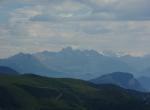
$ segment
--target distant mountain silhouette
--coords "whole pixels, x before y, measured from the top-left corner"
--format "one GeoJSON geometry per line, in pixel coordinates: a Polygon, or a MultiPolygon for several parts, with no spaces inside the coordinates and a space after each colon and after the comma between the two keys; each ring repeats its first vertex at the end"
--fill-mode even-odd
{"type": "Polygon", "coordinates": [[[71,74],[74,78],[75,77],[87,79],[94,77],[93,78],[102,74],[107,73],[118,71],[128,72],[132,72],[132,68],[122,61],[117,58],[113,58],[108,56],[105,56],[101,54],[96,51],[92,50],[83,50],[73,49],[70,47],[68,47],[58,52],[47,52],[49,51],[40,52],[33,55],[42,63],[48,67],[54,70],[63,72],[71,74]]]}
{"type": "Polygon", "coordinates": [[[146,55],[144,56],[138,57],[127,55],[125,56],[123,56],[119,58],[120,60],[126,63],[131,67],[134,68],[135,71],[133,72],[137,73],[138,76],[142,76],[140,75],[144,76],[142,75],[147,76],[149,76],[150,78],[150,55],[146,55]]]}
{"type": "Polygon", "coordinates": [[[36,73],[40,75],[48,75],[50,74],[52,76],[56,74],[56,76],[59,72],[54,71],[48,68],[38,61],[38,59],[37,59],[33,56],[29,54],[28,54],[21,53],[17,54],[13,56],[6,59],[4,59],[0,60],[0,65],[2,65],[10,67],[16,70],[21,73],[36,73]]]}
{"type": "Polygon", "coordinates": [[[0,66],[0,75],[14,75],[19,74],[17,71],[9,67],[4,66],[0,66]]]}
{"type": "Polygon", "coordinates": [[[69,77],[74,78],[89,79],[100,76],[100,75],[114,72],[119,71],[129,73],[137,73],[133,75],[141,75],[150,76],[149,72],[150,70],[150,56],[137,57],[129,56],[131,55],[122,56],[118,56],[114,54],[113,55],[109,54],[102,54],[94,50],[86,50],[72,49],[71,47],[67,47],[57,52],[53,52],[45,51],[32,54],[28,54],[20,53],[8,58],[0,60],[0,65],[3,66],[7,66],[12,68],[22,73],[35,73],[41,75],[51,76],[58,77],[69,77]]]}
{"type": "Polygon", "coordinates": [[[147,77],[144,76],[142,76],[138,78],[138,80],[142,86],[142,88],[143,86],[145,90],[149,92],[150,92],[150,77],[145,76],[147,77]]]}
{"type": "Polygon", "coordinates": [[[139,80],[136,80],[132,74],[128,73],[119,72],[116,72],[112,73],[100,76],[100,77],[93,79],[90,81],[96,84],[114,84],[124,88],[129,89],[141,91],[144,91],[144,89],[138,81],[139,80]]]}
{"type": "Polygon", "coordinates": [[[150,77],[150,67],[148,67],[139,72],[140,76],[145,76],[150,77]]]}

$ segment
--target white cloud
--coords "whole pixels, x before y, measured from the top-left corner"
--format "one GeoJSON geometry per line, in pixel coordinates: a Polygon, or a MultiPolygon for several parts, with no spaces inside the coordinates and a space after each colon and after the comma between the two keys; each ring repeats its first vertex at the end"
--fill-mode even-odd
{"type": "MultiPolygon", "coordinates": [[[[21,51],[28,52],[32,52],[46,50],[57,50],[64,47],[69,45],[80,48],[91,48],[95,49],[99,51],[106,50],[104,51],[126,52],[136,54],[150,53],[149,45],[150,39],[149,37],[150,33],[149,8],[148,6],[150,2],[146,0],[83,0],[27,0],[21,0],[23,1],[16,0],[12,1],[8,0],[3,3],[2,8],[4,12],[2,14],[3,18],[8,18],[3,20],[3,25],[0,25],[0,52],[3,52],[0,57],[21,51]],[[3,14],[6,11],[7,16],[3,14]]],[[[2,17],[0,17],[0,21],[2,22],[2,17]]]]}

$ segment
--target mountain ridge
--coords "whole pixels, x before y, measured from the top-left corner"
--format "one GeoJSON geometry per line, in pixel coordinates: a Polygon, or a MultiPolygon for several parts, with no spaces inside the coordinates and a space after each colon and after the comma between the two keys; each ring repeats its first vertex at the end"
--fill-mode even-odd
{"type": "Polygon", "coordinates": [[[19,74],[17,71],[9,67],[5,66],[0,66],[0,75],[15,75],[19,74]]]}
{"type": "Polygon", "coordinates": [[[4,76],[0,77],[0,109],[5,110],[60,110],[149,110],[150,108],[150,100],[149,93],[143,93],[135,91],[127,90],[114,85],[96,85],[92,83],[85,81],[76,79],[64,78],[52,78],[37,76],[39,75],[25,74],[27,75],[11,76],[4,76]]]}
{"type": "Polygon", "coordinates": [[[48,75],[46,74],[51,73],[53,77],[54,72],[55,73],[60,73],[55,71],[54,71],[48,68],[44,65],[37,59],[32,55],[30,54],[21,53],[17,54],[8,58],[4,59],[1,59],[0,61],[0,65],[5,66],[11,67],[12,68],[16,70],[21,73],[35,73],[41,75],[48,75]]]}
{"type": "Polygon", "coordinates": [[[5,59],[0,59],[0,65],[3,66],[8,66],[22,73],[39,73],[39,75],[42,75],[58,77],[62,77],[79,78],[89,80],[89,79],[97,77],[101,75],[118,71],[130,73],[134,73],[135,76],[140,76],[146,75],[144,76],[149,76],[149,64],[150,66],[149,60],[149,56],[139,57],[127,56],[121,56],[117,57],[117,56],[104,55],[94,50],[86,50],[74,49],[70,47],[68,47],[56,52],[46,51],[30,54],[20,53],[5,59]],[[38,68],[38,70],[37,70],[33,68],[38,68]],[[21,67],[20,68],[21,65],[25,65],[21,67]],[[57,74],[52,74],[52,73],[56,73],[57,74]]]}
{"type": "Polygon", "coordinates": [[[145,90],[141,85],[137,79],[135,79],[135,78],[131,73],[119,72],[116,72],[112,73],[106,74],[94,79],[90,80],[92,82],[96,84],[113,84],[117,85],[126,89],[130,89],[140,91],[145,91],[145,90]]]}
{"type": "MultiPolygon", "coordinates": [[[[69,48],[64,48],[64,49],[58,52],[47,52],[49,51],[37,53],[33,54],[34,56],[46,65],[49,65],[50,68],[54,68],[56,70],[61,70],[59,71],[75,74],[82,74],[84,75],[82,78],[86,77],[86,74],[92,74],[93,76],[93,78],[97,76],[99,76],[99,74],[101,74],[118,71],[122,71],[126,72],[128,69],[128,71],[132,71],[132,69],[125,63],[116,58],[113,58],[106,56],[103,55],[94,50],[84,50],[74,49],[67,47],[69,48]]],[[[87,78],[87,79],[91,78],[91,76],[87,78]]]]}

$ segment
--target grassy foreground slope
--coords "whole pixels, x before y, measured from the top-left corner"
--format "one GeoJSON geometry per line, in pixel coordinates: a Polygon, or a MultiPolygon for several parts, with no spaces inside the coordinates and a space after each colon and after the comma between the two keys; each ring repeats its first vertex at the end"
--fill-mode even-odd
{"type": "Polygon", "coordinates": [[[111,85],[96,85],[85,81],[73,79],[68,79],[50,78],[42,77],[30,74],[30,75],[7,76],[0,76],[0,110],[150,110],[150,96],[149,94],[132,91],[123,89],[122,88],[111,85]]]}

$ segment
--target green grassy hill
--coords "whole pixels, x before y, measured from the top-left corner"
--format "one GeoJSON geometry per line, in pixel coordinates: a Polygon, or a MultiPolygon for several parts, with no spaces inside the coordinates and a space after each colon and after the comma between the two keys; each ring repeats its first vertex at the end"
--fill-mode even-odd
{"type": "Polygon", "coordinates": [[[29,75],[7,76],[0,76],[0,110],[150,110],[150,94],[142,93],[123,89],[119,87],[111,85],[96,85],[85,81],[74,79],[68,79],[50,78],[42,77],[30,74],[29,75]]]}

